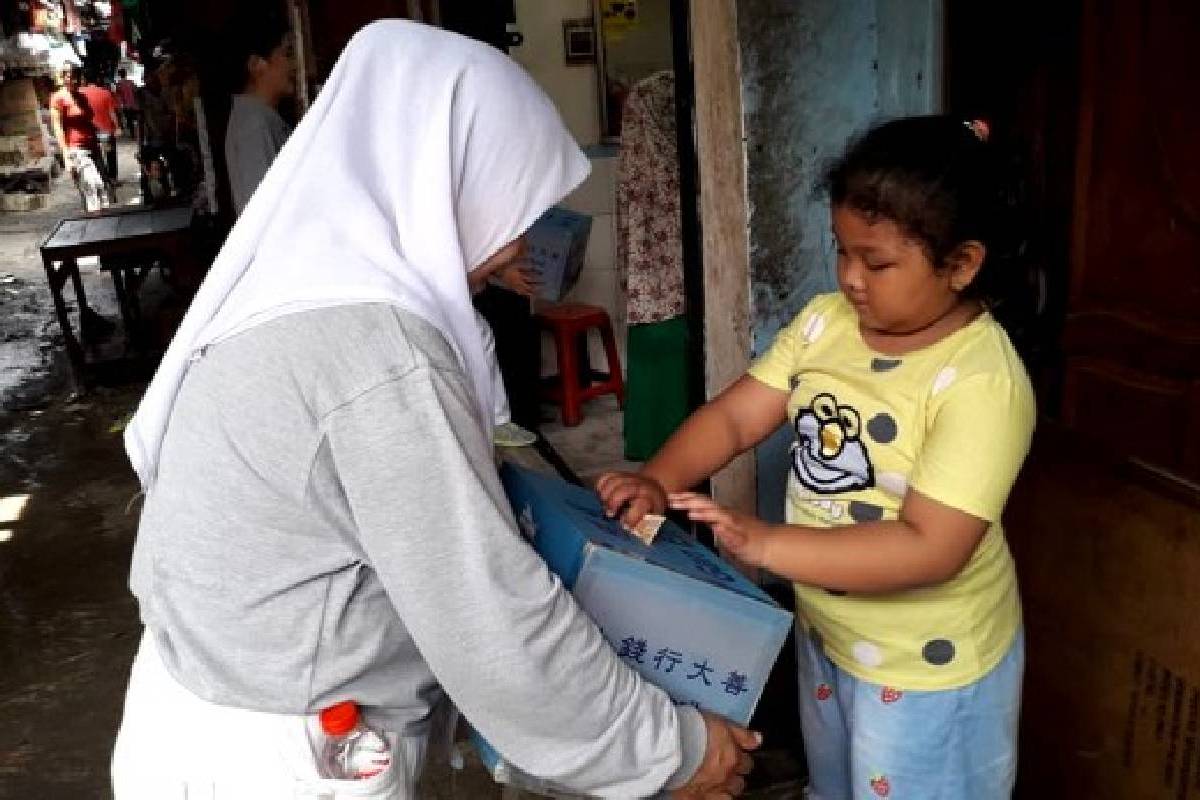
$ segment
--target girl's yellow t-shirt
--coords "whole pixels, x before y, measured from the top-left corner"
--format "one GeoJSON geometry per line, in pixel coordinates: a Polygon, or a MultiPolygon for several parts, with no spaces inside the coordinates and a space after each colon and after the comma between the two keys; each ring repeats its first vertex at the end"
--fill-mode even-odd
{"type": "Polygon", "coordinates": [[[1024,366],[1002,327],[987,312],[938,343],[900,357],[871,351],[862,339],[853,307],[839,293],[816,297],[753,364],[749,375],[772,387],[790,392],[788,416],[795,435],[787,491],[787,521],[791,524],[834,529],[853,522],[896,519],[908,488],[992,523],[971,558],[956,577],[937,585],[887,594],[838,593],[797,583],[798,613],[810,635],[819,640],[829,658],[852,675],[870,682],[912,691],[952,689],[974,682],[990,671],[1005,655],[1020,624],[1021,612],[1014,567],[999,517],[1028,450],[1036,416],[1034,395],[1024,366]]]}

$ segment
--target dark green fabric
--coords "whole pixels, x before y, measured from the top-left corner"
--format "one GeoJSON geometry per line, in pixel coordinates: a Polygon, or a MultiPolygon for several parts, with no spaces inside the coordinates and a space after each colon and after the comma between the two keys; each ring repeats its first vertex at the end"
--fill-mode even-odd
{"type": "Polygon", "coordinates": [[[650,458],[688,415],[688,331],[685,317],[680,316],[662,322],[630,325],[628,330],[626,400],[624,412],[624,433],[625,457],[630,460],[644,461],[650,458]]]}

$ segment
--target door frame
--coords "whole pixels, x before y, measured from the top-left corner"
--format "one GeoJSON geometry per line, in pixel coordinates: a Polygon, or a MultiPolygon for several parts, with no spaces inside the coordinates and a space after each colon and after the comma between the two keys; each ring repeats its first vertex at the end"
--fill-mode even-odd
{"type": "MultiPolygon", "coordinates": [[[[692,0],[689,5],[689,32],[694,89],[693,117],[699,204],[700,253],[695,277],[702,303],[695,328],[701,329],[703,400],[711,399],[747,372],[750,362],[752,339],[749,220],[743,104],[736,0],[692,0]]],[[[747,451],[711,478],[711,491],[717,502],[749,514],[757,511],[756,463],[753,451],[747,451]]]]}

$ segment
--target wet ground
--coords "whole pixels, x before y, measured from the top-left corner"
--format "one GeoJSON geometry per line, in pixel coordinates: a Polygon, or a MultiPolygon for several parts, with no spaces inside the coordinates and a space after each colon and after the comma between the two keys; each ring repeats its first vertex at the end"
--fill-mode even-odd
{"type": "MultiPolygon", "coordinates": [[[[41,404],[50,394],[68,385],[69,378],[60,330],[56,321],[38,248],[45,237],[62,218],[81,212],[79,196],[67,175],[60,175],[54,180],[46,208],[27,212],[0,212],[0,414],[41,404]]],[[[114,320],[119,318],[110,280],[93,262],[83,262],[80,269],[90,306],[103,317],[114,320]]],[[[133,143],[122,138],[118,148],[118,200],[122,205],[135,203],[138,192],[133,143]]]]}
{"type": "Polygon", "coordinates": [[[18,413],[0,436],[0,504],[0,619],[0,748],[0,798],[88,798],[104,796],[103,774],[120,709],[123,686],[139,632],[135,606],[125,586],[131,544],[136,523],[136,507],[125,513],[138,487],[121,451],[116,425],[136,400],[137,390],[103,390],[78,400],[60,396],[43,409],[18,413]]]}
{"type": "MultiPolygon", "coordinates": [[[[82,395],[74,393],[36,246],[59,218],[78,209],[78,201],[67,179],[56,183],[51,209],[35,212],[0,214],[0,722],[0,800],[67,800],[108,797],[108,762],[130,664],[140,631],[135,604],[125,585],[137,520],[137,483],[123,452],[120,430],[143,390],[140,383],[95,388],[82,395]]],[[[580,474],[593,474],[619,461],[619,411],[603,402],[593,405],[581,430],[548,425],[548,435],[580,474]]],[[[495,786],[470,753],[466,769],[455,773],[442,764],[430,766],[422,796],[444,800],[455,798],[513,800],[532,796],[495,786]]],[[[799,797],[794,748],[782,744],[762,754],[750,798],[799,797]]],[[[110,283],[95,268],[83,268],[90,303],[100,314],[116,319],[110,283]]],[[[127,170],[131,151],[124,147],[122,168],[127,170]]]]}

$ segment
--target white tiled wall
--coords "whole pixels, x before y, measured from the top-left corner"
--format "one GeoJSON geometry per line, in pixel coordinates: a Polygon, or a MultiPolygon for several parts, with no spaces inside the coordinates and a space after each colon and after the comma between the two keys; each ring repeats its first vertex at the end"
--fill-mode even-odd
{"type": "MultiPolygon", "coordinates": [[[[606,309],[612,319],[623,369],[625,365],[626,339],[625,302],[615,265],[615,179],[616,157],[592,156],[592,172],[582,185],[562,202],[565,207],[592,216],[592,225],[583,268],[576,284],[563,300],[597,305],[606,309]]],[[[543,342],[542,355],[544,375],[556,372],[554,345],[547,333],[543,342]]],[[[606,369],[606,358],[598,335],[592,334],[590,338],[590,350],[593,367],[602,370],[606,369]]]]}

